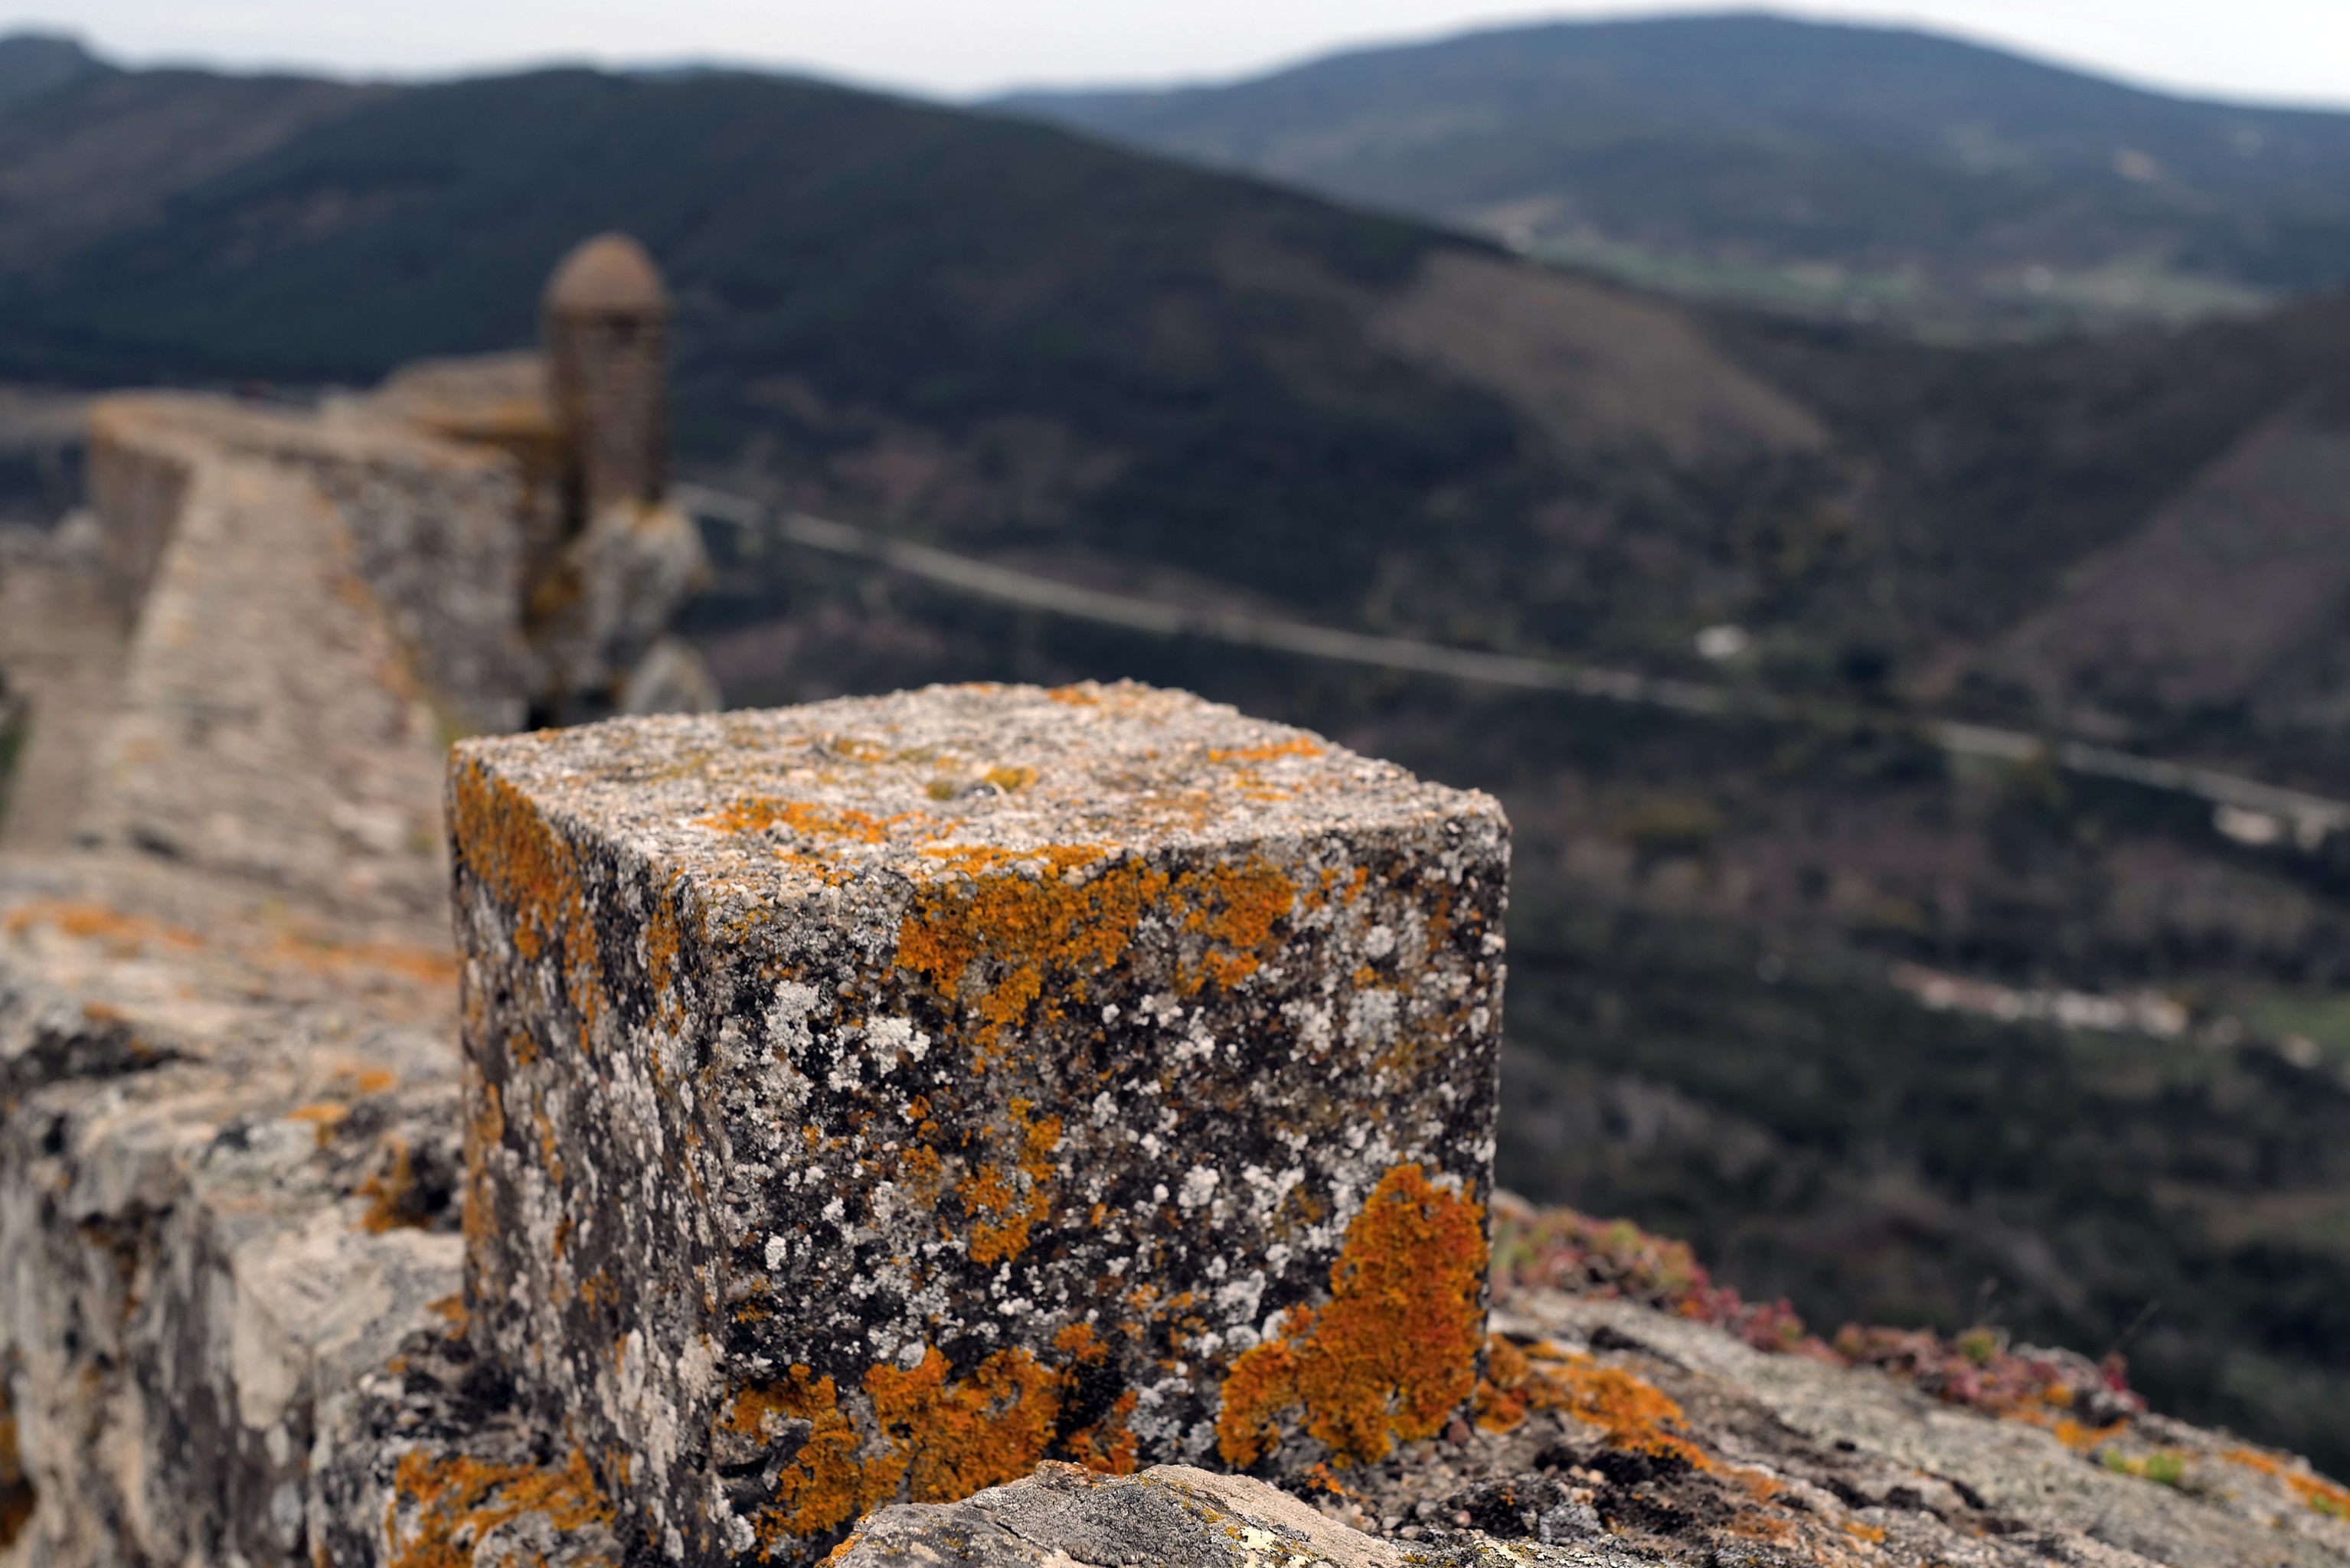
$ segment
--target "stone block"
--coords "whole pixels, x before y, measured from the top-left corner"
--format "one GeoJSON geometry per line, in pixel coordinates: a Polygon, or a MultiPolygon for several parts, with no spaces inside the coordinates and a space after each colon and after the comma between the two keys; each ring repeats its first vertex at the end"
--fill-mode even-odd
{"type": "Polygon", "coordinates": [[[811,1561],[875,1505],[954,1500],[1058,1458],[1115,1473],[1159,1460],[1237,1465],[1273,1474],[1370,1459],[1447,1428],[1471,1392],[1480,1336],[1501,999],[1508,827],[1496,803],[1184,694],[1121,686],[964,687],[762,712],[630,720],[460,745],[449,783],[468,1078],[467,1309],[476,1354],[512,1373],[521,1401],[566,1432],[619,1507],[619,1536],[672,1561],[811,1561]]]}

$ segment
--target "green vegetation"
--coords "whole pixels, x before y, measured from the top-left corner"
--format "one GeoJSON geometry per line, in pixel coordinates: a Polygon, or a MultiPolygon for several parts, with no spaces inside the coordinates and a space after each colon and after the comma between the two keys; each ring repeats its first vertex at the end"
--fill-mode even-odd
{"type": "Polygon", "coordinates": [[[2121,259],[2094,267],[2061,270],[2040,265],[1952,284],[1913,268],[1875,270],[1829,262],[1721,259],[1690,252],[1569,234],[1544,238],[1531,247],[1536,258],[1561,267],[1699,302],[1803,320],[1905,331],[1928,341],[1958,345],[1986,337],[2020,341],[2111,329],[2116,325],[2181,325],[2209,317],[2247,315],[2274,302],[2270,293],[2240,283],[2175,270],[2158,259],[2121,259]]]}
{"type": "MultiPolygon", "coordinates": [[[[2163,1485],[2178,1488],[2184,1482],[2187,1473],[2187,1456],[2172,1450],[2162,1450],[2139,1458],[2129,1458],[2116,1448],[2104,1450],[2102,1461],[2106,1468],[2118,1473],[2132,1475],[2163,1485]]],[[[2313,1505],[2324,1511],[2322,1501],[2314,1501],[2313,1505]]]]}
{"type": "Polygon", "coordinates": [[[2264,1034],[2308,1041],[2319,1051],[2350,1063],[2350,992],[2333,991],[2312,992],[2253,987],[2235,992],[2228,998],[2234,1011],[2264,1034]]]}

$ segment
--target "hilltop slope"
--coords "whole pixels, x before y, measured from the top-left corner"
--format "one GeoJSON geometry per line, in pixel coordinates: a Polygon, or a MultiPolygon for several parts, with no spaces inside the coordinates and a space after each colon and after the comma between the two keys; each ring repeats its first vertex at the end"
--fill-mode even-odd
{"type": "Polygon", "coordinates": [[[1250,80],[1162,91],[1026,92],[999,104],[1138,146],[1278,178],[1348,200],[1479,229],[1560,258],[1693,293],[1793,310],[1974,332],[2179,318],[2268,295],[2326,286],[2350,275],[2350,202],[2340,193],[2350,159],[2350,117],[2177,99],[1930,34],[1733,14],[1511,27],[1418,44],[1348,51],[1250,80]]]}

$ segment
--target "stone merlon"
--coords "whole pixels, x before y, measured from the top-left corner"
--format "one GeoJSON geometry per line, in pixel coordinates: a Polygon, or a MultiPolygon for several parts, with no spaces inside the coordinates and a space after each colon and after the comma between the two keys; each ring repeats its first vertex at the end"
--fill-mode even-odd
{"type": "Polygon", "coordinates": [[[463,743],[450,772],[469,1120],[466,1299],[474,1353],[510,1372],[527,1407],[564,1428],[623,1511],[616,1529],[676,1559],[812,1561],[874,1505],[957,1498],[1060,1458],[1118,1472],[1161,1460],[1241,1464],[1272,1474],[1375,1457],[1443,1428],[1471,1394],[1482,1319],[1509,832],[1497,804],[1176,691],[1092,684],[1056,691],[980,685],[725,716],[651,718],[463,743]]]}

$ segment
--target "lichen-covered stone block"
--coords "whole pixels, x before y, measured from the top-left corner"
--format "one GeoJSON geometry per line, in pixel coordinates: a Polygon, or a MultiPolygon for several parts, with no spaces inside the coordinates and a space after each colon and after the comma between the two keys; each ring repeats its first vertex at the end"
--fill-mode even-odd
{"type": "Polygon", "coordinates": [[[1449,1426],[1471,1389],[1480,1333],[1500,1016],[1508,827],[1496,803],[1178,692],[1093,687],[968,687],[723,716],[632,720],[460,745],[450,780],[468,1078],[467,1303],[477,1348],[584,1454],[620,1508],[619,1535],[672,1559],[809,1561],[877,1504],[953,1500],[1060,1458],[1110,1472],[1173,1460],[1286,1470],[1366,1459],[1449,1426]]]}

